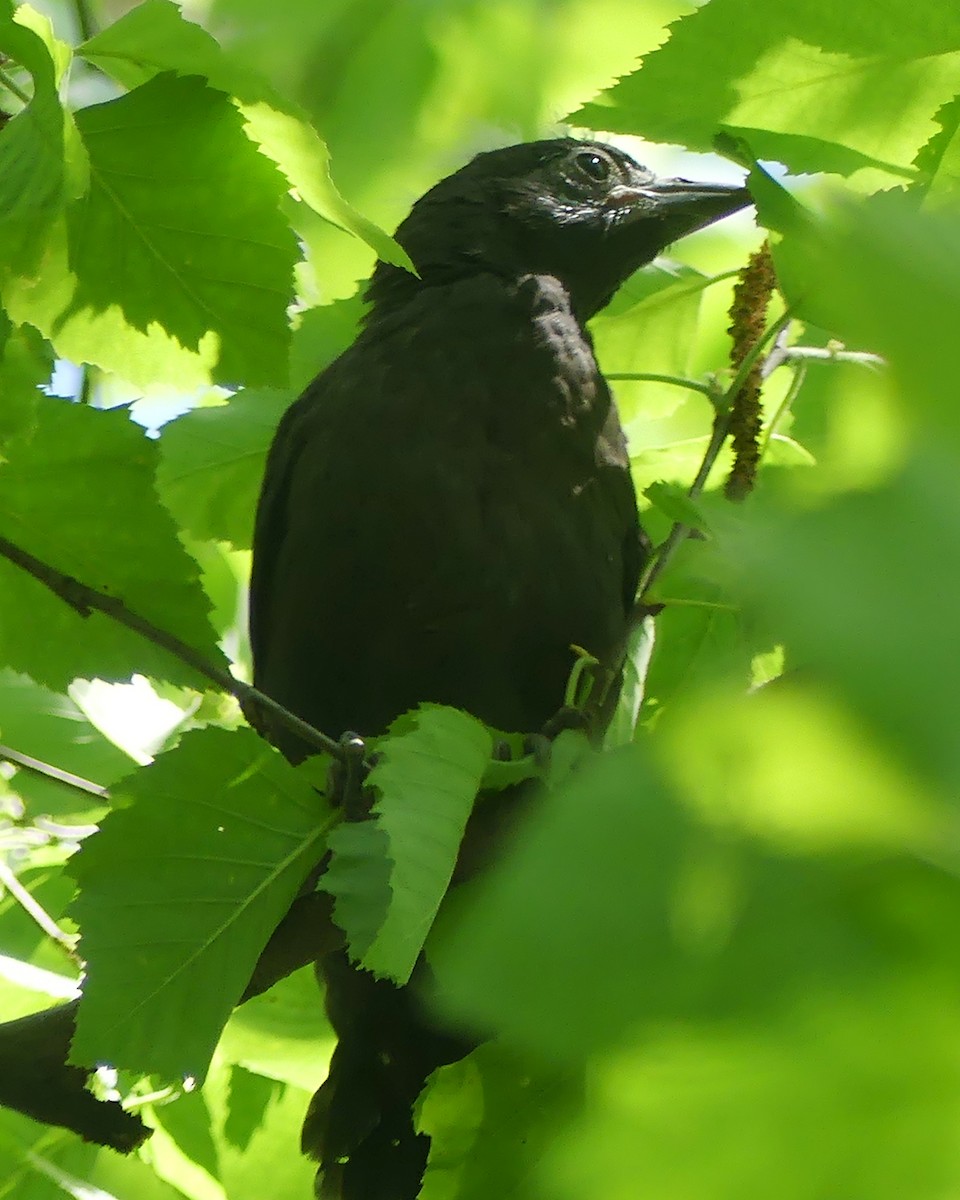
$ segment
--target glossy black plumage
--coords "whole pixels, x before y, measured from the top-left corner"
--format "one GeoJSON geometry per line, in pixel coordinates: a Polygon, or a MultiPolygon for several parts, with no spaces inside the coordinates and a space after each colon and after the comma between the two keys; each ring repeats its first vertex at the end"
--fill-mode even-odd
{"type": "MultiPolygon", "coordinates": [[[[401,712],[424,700],[464,707],[499,729],[537,731],[560,707],[576,644],[607,660],[622,642],[642,563],[643,547],[623,433],[584,324],[631,273],[675,239],[749,203],[743,190],[656,179],[621,151],[595,143],[559,139],[506,148],[482,155],[424,195],[396,233],[421,276],[380,263],[368,290],[372,308],[356,343],[315,380],[282,420],[267,465],[257,520],[251,599],[251,629],[257,686],[325,732],[376,734],[401,712]]],[[[305,1131],[306,1146],[326,1159],[317,1194],[349,1200],[411,1200],[417,1194],[426,1154],[425,1138],[415,1138],[408,1111],[430,1069],[454,1051],[441,1034],[418,1022],[407,997],[349,971],[328,963],[332,1016],[342,1037],[328,1085],[319,1093],[305,1131]]],[[[304,752],[293,736],[277,728],[273,739],[294,759],[304,752]]]]}

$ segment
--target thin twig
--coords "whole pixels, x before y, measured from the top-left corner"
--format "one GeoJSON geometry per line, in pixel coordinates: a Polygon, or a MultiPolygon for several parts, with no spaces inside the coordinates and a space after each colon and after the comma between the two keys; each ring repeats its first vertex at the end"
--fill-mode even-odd
{"type": "Polygon", "coordinates": [[[656,373],[636,372],[638,373],[605,373],[605,378],[609,381],[626,381],[657,382],[679,387],[694,391],[704,395],[712,400],[718,395],[718,390],[715,385],[685,377],[656,373]]]}
{"type": "Polygon", "coordinates": [[[81,41],[85,42],[91,39],[97,31],[96,26],[88,0],[74,0],[74,8],[81,37],[81,41]]]}
{"type": "Polygon", "coordinates": [[[41,929],[45,933],[65,950],[73,963],[79,967],[81,963],[75,952],[76,938],[63,932],[57,924],[21,883],[7,865],[0,860],[0,883],[13,897],[41,929]]]}
{"type": "Polygon", "coordinates": [[[69,787],[103,799],[109,799],[108,789],[81,777],[4,745],[0,744],[0,760],[9,762],[19,768],[69,787]]]}
{"type": "Polygon", "coordinates": [[[760,451],[761,460],[766,455],[770,444],[781,423],[789,413],[801,389],[806,376],[807,368],[805,360],[799,358],[795,363],[793,375],[786,394],[767,423],[761,440],[760,451]]]}
{"type": "Polygon", "coordinates": [[[213,666],[197,650],[165,630],[161,629],[127,607],[118,598],[106,595],[50,566],[0,535],[0,554],[41,582],[85,618],[95,611],[99,611],[167,652],[222,690],[232,695],[242,703],[247,703],[266,711],[308,744],[340,759],[344,755],[340,743],[307,723],[257,688],[236,679],[228,672],[213,666]]]}
{"type": "Polygon", "coordinates": [[[20,100],[24,105],[29,104],[31,99],[30,95],[21,88],[11,77],[8,72],[0,68],[0,84],[20,100]]]}
{"type": "MultiPolygon", "coordinates": [[[[731,402],[745,379],[767,347],[781,335],[793,318],[792,308],[788,308],[756,344],[743,361],[719,403],[710,438],[699,469],[688,493],[694,500],[701,494],[729,432],[731,402]]],[[[639,582],[637,592],[637,599],[630,622],[631,631],[647,613],[646,593],[665,568],[677,547],[690,534],[690,527],[676,521],[667,537],[648,562],[639,582]]]]}
{"type": "Polygon", "coordinates": [[[867,352],[849,351],[839,346],[829,345],[825,347],[777,345],[764,364],[764,377],[768,376],[782,365],[794,361],[811,361],[844,362],[862,365],[872,369],[886,366],[886,360],[878,354],[867,352]]]}

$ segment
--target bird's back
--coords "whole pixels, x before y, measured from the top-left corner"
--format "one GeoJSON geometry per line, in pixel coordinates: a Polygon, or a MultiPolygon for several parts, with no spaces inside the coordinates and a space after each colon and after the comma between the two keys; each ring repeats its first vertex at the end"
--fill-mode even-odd
{"type": "Polygon", "coordinates": [[[252,627],[258,686],[326,732],[379,733],[394,716],[423,700],[462,706],[501,729],[535,730],[560,706],[576,643],[602,658],[618,645],[640,566],[639,532],[623,437],[588,338],[572,314],[563,286],[547,275],[510,280],[482,274],[414,292],[406,303],[374,316],[354,345],[322,374],[285,416],[270,456],[257,522],[252,627]]]}

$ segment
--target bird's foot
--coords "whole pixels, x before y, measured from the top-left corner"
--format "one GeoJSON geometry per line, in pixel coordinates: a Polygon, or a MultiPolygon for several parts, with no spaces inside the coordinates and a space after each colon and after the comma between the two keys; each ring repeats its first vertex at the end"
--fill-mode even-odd
{"type": "Polygon", "coordinates": [[[367,757],[367,748],[364,738],[349,730],[338,739],[343,755],[331,764],[328,776],[328,794],[333,805],[343,809],[346,821],[362,821],[369,815],[372,798],[364,786],[371,764],[367,757]]]}
{"type": "Polygon", "coordinates": [[[589,719],[588,714],[580,708],[568,705],[564,705],[551,717],[545,723],[540,731],[541,736],[551,741],[565,730],[584,730],[588,729],[589,719]]]}

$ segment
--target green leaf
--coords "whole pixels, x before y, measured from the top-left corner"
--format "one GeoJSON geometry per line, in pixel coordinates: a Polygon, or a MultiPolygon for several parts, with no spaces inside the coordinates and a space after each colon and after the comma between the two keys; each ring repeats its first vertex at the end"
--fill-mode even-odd
{"type": "Polygon", "coordinates": [[[638,746],[626,746],[602,756],[551,793],[523,825],[502,860],[486,876],[463,887],[454,914],[438,930],[429,952],[445,1009],[452,1018],[474,1028],[497,1029],[522,1046],[570,1062],[620,1033],[641,1004],[650,1003],[664,984],[649,972],[671,955],[670,897],[690,828],[688,817],[670,804],[668,791],[638,746]]]}
{"type": "Polygon", "coordinates": [[[76,1063],[108,1062],[173,1080],[188,1075],[202,1080],[222,1027],[247,982],[260,952],[320,854],[329,813],[310,785],[251,731],[204,730],[186,734],[180,745],[114,788],[118,803],[129,805],[112,813],[72,861],[69,870],[81,888],[73,909],[82,930],[82,952],[89,966],[71,1055],[76,1063]]]}
{"type": "Polygon", "coordinates": [[[245,389],[222,405],[196,408],[165,426],[160,441],[160,460],[157,481],[161,496],[183,527],[197,538],[230,542],[235,548],[248,549],[252,542],[255,504],[267,452],[279,419],[292,400],[289,392],[245,389]]]}
{"type": "Polygon", "coordinates": [[[960,568],[944,548],[960,542],[960,499],[955,462],[938,446],[912,463],[899,479],[871,493],[841,497],[823,509],[796,514],[786,510],[757,515],[722,539],[725,551],[738,565],[750,615],[764,627],[780,630],[789,649],[843,694],[917,770],[953,794],[960,777],[960,755],[956,735],[956,678],[944,665],[960,658],[960,634],[955,617],[960,598],[960,568]]]}
{"type": "Polygon", "coordinates": [[[767,11],[761,21],[751,0],[715,0],[674,24],[669,42],[646,58],[642,67],[574,115],[574,120],[591,128],[630,133],[706,151],[718,127],[745,135],[759,157],[786,163],[792,172],[825,171],[847,175],[864,167],[878,168],[887,183],[910,177],[916,153],[935,131],[934,116],[938,108],[957,93],[960,82],[960,17],[949,5],[927,10],[920,21],[910,0],[892,0],[865,22],[856,9],[840,8],[826,0],[812,0],[767,11]]]}
{"type": "MultiPolygon", "coordinates": [[[[577,1062],[637,1031],[641,1036],[673,1028],[747,1025],[789,1011],[819,990],[890,984],[908,971],[957,978],[960,967],[953,930],[960,908],[957,875],[922,863],[913,852],[930,853],[939,824],[936,810],[921,804],[892,823],[863,804],[857,820],[808,831],[798,802],[822,790],[813,807],[836,806],[843,791],[824,779],[834,751],[844,754],[866,800],[877,760],[859,762],[846,727],[824,725],[828,757],[815,775],[770,769],[760,774],[746,746],[775,748],[767,721],[749,743],[751,703],[743,699],[737,711],[739,739],[725,730],[702,752],[693,719],[664,748],[635,745],[606,754],[540,805],[501,862],[466,893],[430,951],[445,1013],[471,1028],[500,1030],[514,1043],[560,1061],[577,1062]],[[695,797],[701,820],[675,799],[664,768],[693,793],[695,775],[708,769],[710,794],[695,797]],[[793,831],[784,820],[773,835],[779,809],[793,805],[793,831]],[[744,836],[746,829],[765,829],[766,837],[744,836]]],[[[789,721],[781,725],[781,737],[790,735],[789,721]]]]}
{"type": "Polygon", "coordinates": [[[257,74],[232,59],[203,28],[183,19],[178,7],[169,0],[147,0],[83,45],[77,52],[131,88],[164,71],[205,76],[212,85],[236,97],[247,123],[247,132],[277,164],[301,199],[319,214],[365,241],[386,261],[413,269],[408,256],[396,242],[350,206],[337,190],[330,176],[328,150],[299,107],[280,96],[257,74]]]}
{"type": "Polygon", "coordinates": [[[642,493],[656,507],[673,522],[679,523],[703,532],[707,528],[704,516],[687,491],[676,484],[660,480],[649,484],[642,493]]]}
{"type": "Polygon", "coordinates": [[[632,742],[646,692],[648,675],[656,644],[656,624],[653,618],[647,616],[630,631],[623,667],[623,678],[617,705],[605,734],[604,746],[609,749],[632,742]]]}
{"type": "MultiPolygon", "coordinates": [[[[4,463],[0,468],[0,524],[6,537],[48,565],[122,601],[128,608],[186,641],[218,667],[226,664],[207,619],[209,605],[199,585],[197,566],[180,545],[172,522],[158,500],[152,483],[157,448],[122,410],[102,411],[35,394],[29,416],[3,444],[4,463]]],[[[77,676],[127,679],[136,671],[190,686],[208,686],[189,667],[99,612],[83,617],[26,572],[5,560],[0,563],[0,654],[7,665],[60,692],[77,676]]]]}
{"type": "Polygon", "coordinates": [[[363,955],[363,964],[374,973],[404,984],[409,978],[452,877],[464,831],[492,749],[491,735],[479,721],[456,709],[425,704],[416,711],[414,728],[377,743],[381,758],[368,776],[368,784],[380,793],[374,807],[379,827],[387,836],[392,867],[390,882],[393,901],[370,949],[363,955]]]}
{"type": "Polygon", "coordinates": [[[462,837],[492,750],[492,737],[483,725],[460,710],[434,705],[425,705],[399,719],[388,736],[377,742],[378,761],[366,781],[379,795],[372,809],[375,820],[340,826],[330,837],[334,858],[320,885],[336,897],[335,918],[347,935],[351,957],[376,975],[407,983],[453,874],[462,837]]]}
{"type": "MultiPolygon", "coordinates": [[[[711,278],[685,265],[661,259],[656,265],[637,271],[619,290],[612,303],[591,321],[590,328],[594,338],[598,357],[605,371],[615,375],[642,371],[682,377],[689,375],[696,341],[703,292],[712,282],[711,278]]],[[[613,379],[611,383],[623,419],[628,424],[639,413],[646,422],[670,416],[690,394],[681,387],[657,382],[613,379]]]]}
{"type": "Polygon", "coordinates": [[[358,297],[302,312],[291,343],[291,389],[245,389],[223,403],[197,407],[163,426],[160,442],[161,456],[157,479],[160,495],[182,526],[197,538],[230,542],[235,548],[250,548],[256,502],[267,452],[278,422],[296,394],[353,342],[364,306],[358,297]]]}
{"type": "Polygon", "coordinates": [[[298,255],[296,243],[277,207],[285,189],[281,177],[244,137],[241,120],[227,97],[206,87],[201,80],[167,75],[150,81],[126,96],[78,111],[76,122],[90,159],[91,191],[68,209],[69,261],[78,286],[61,321],[86,308],[98,313],[118,303],[128,323],[144,333],[156,321],[185,348],[196,351],[212,338],[217,348],[217,378],[227,382],[267,383],[284,380],[289,336],[286,309],[292,297],[292,269],[298,255]]]}
{"type": "Polygon", "coordinates": [[[11,19],[0,19],[0,52],[28,68],[33,80],[33,94],[26,106],[7,123],[0,133],[0,278],[9,271],[19,274],[31,274],[41,256],[53,218],[64,206],[65,173],[64,114],[58,98],[54,64],[46,46],[37,34],[11,19]]]}

